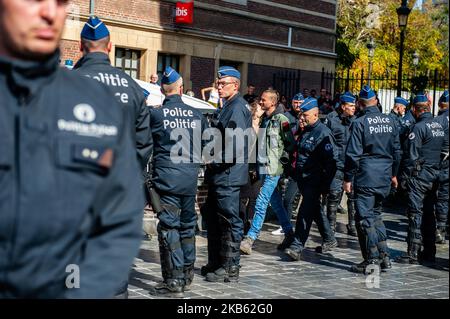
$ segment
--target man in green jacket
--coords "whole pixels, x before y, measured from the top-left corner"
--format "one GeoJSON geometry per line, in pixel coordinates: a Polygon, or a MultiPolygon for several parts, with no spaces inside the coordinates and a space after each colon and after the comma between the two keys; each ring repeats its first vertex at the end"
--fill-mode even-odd
{"type": "Polygon", "coordinates": [[[283,204],[281,196],[277,189],[278,182],[284,170],[283,164],[289,165],[289,153],[293,152],[295,145],[294,137],[290,128],[289,120],[284,114],[283,108],[278,106],[277,92],[273,90],[265,90],[261,96],[260,105],[265,112],[265,116],[262,122],[261,127],[264,131],[258,133],[260,143],[264,143],[263,148],[258,147],[264,151],[258,155],[259,172],[263,181],[263,185],[257,198],[255,208],[255,212],[251,227],[246,236],[241,243],[240,249],[243,254],[251,254],[253,244],[258,236],[261,229],[269,202],[276,213],[285,235],[283,243],[277,248],[282,250],[288,247],[293,238],[293,229],[283,204]]]}

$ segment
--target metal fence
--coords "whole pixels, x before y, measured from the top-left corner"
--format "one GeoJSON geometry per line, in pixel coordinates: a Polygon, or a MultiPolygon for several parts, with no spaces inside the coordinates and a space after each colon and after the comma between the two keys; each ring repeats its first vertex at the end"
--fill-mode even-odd
{"type": "MultiPolygon", "coordinates": [[[[322,87],[330,91],[333,95],[349,91],[356,95],[359,92],[363,85],[368,84],[376,91],[380,102],[383,108],[383,112],[388,113],[392,107],[394,99],[397,95],[397,75],[394,73],[386,74],[383,76],[377,76],[370,78],[363,70],[360,72],[352,72],[348,71],[335,73],[322,71],[322,76],[321,81],[322,87]]],[[[424,74],[405,74],[402,79],[402,85],[401,96],[407,99],[411,98],[411,94],[423,91],[428,94],[432,102],[432,110],[435,115],[438,111],[438,100],[443,91],[449,88],[449,79],[448,74],[441,74],[436,70],[429,71],[424,74]]]]}

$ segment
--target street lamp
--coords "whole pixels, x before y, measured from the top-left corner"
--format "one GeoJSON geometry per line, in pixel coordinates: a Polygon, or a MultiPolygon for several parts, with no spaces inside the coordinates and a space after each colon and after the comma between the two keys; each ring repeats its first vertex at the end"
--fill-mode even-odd
{"type": "Polygon", "coordinates": [[[414,78],[416,75],[416,71],[419,61],[419,55],[416,50],[413,54],[413,58],[414,72],[414,78]]]}
{"type": "Polygon", "coordinates": [[[398,23],[401,31],[400,34],[400,49],[399,66],[398,75],[397,92],[397,96],[401,96],[402,84],[402,71],[403,49],[403,45],[405,37],[405,30],[407,25],[408,17],[411,11],[412,10],[407,7],[407,0],[402,0],[402,4],[398,9],[397,7],[398,23]]]}
{"type": "Polygon", "coordinates": [[[368,84],[370,87],[372,69],[372,65],[375,49],[375,45],[374,41],[372,37],[370,37],[370,41],[368,42],[366,46],[368,50],[369,63],[368,80],[368,84]]]}

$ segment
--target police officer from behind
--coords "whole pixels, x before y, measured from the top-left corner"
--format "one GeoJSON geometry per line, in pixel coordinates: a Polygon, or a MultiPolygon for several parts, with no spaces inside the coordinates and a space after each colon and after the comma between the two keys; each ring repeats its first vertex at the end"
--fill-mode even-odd
{"type": "Polygon", "coordinates": [[[435,208],[437,229],[436,230],[436,243],[441,244],[445,243],[446,229],[448,221],[448,210],[449,188],[449,115],[449,91],[445,90],[439,100],[439,112],[436,120],[440,122],[444,129],[445,133],[445,141],[442,153],[441,154],[441,163],[439,180],[438,184],[437,201],[435,208]]]}
{"type": "Polygon", "coordinates": [[[368,267],[380,267],[384,270],[391,267],[388,250],[386,230],[381,216],[383,199],[389,194],[391,186],[397,187],[397,174],[400,158],[400,144],[396,125],[389,115],[382,114],[377,106],[377,99],[375,93],[369,86],[365,85],[359,93],[359,103],[362,113],[360,117],[354,120],[350,128],[350,138],[346,149],[344,173],[344,191],[348,193],[354,191],[355,196],[356,222],[356,227],[361,250],[364,261],[351,267],[351,271],[361,273],[369,272],[368,267]]]}
{"type": "Polygon", "coordinates": [[[406,109],[409,105],[409,101],[401,97],[396,97],[394,100],[394,105],[390,113],[390,114],[392,118],[395,122],[399,130],[400,138],[400,142],[402,145],[406,138],[408,134],[410,124],[406,124],[405,120],[404,119],[406,111],[406,109]]]}
{"type": "Polygon", "coordinates": [[[411,263],[415,264],[421,261],[434,261],[436,252],[435,239],[435,232],[434,207],[436,203],[436,195],[440,172],[441,160],[441,154],[445,146],[445,131],[439,120],[434,119],[430,111],[430,103],[424,94],[418,93],[413,100],[414,106],[414,115],[416,119],[416,123],[411,130],[406,143],[404,158],[405,164],[405,171],[403,172],[407,181],[408,197],[408,217],[409,221],[407,241],[408,246],[406,255],[398,260],[403,263],[411,263]]]}
{"type": "MultiPolygon", "coordinates": [[[[330,187],[330,190],[327,197],[327,216],[329,220],[331,228],[335,233],[336,225],[336,216],[339,204],[341,200],[343,188],[344,174],[343,172],[345,160],[345,151],[350,135],[350,126],[355,118],[355,97],[350,94],[345,94],[340,97],[340,106],[341,110],[337,113],[338,115],[329,119],[326,124],[331,131],[335,140],[338,155],[337,166],[337,170],[330,187]]],[[[355,220],[354,195],[353,193],[347,193],[348,222],[347,229],[349,235],[356,236],[355,220]]]]}
{"type": "Polygon", "coordinates": [[[313,219],[316,223],[323,240],[321,251],[325,252],[337,246],[337,242],[331,229],[327,218],[321,211],[321,195],[327,193],[331,182],[336,171],[336,158],[337,156],[331,131],[319,120],[319,110],[316,98],[307,98],[301,105],[300,126],[304,128],[300,136],[296,166],[298,187],[303,199],[298,212],[294,238],[291,245],[283,251],[292,259],[296,261],[300,260],[301,254],[309,235],[313,219]]]}
{"type": "MultiPolygon", "coordinates": [[[[163,282],[155,287],[156,293],[177,296],[182,296],[184,290],[188,288],[194,278],[195,247],[195,227],[197,223],[197,215],[195,209],[195,200],[197,189],[197,181],[201,158],[201,133],[206,127],[206,121],[200,112],[183,103],[181,97],[183,93],[183,79],[172,67],[166,67],[161,82],[163,91],[166,96],[162,106],[151,110],[151,124],[154,147],[152,162],[153,171],[152,182],[160,198],[161,211],[156,211],[159,222],[157,227],[158,235],[163,282]],[[194,140],[196,131],[200,140],[194,140]]],[[[158,206],[153,203],[153,209],[158,206]]]]}
{"type": "Polygon", "coordinates": [[[90,83],[79,75],[58,66],[59,56],[58,48],[66,16],[67,1],[0,0],[0,97],[1,101],[0,118],[0,298],[113,298],[120,283],[125,280],[140,246],[144,195],[139,183],[140,174],[129,122],[125,120],[123,110],[106,87],[94,81],[90,83]]]}
{"type": "Polygon", "coordinates": [[[224,140],[222,144],[222,158],[219,163],[210,164],[206,172],[206,179],[209,187],[206,205],[208,209],[207,222],[208,256],[208,264],[202,268],[202,274],[206,276],[206,281],[219,282],[237,281],[239,276],[240,260],[240,245],[243,235],[243,222],[239,215],[239,201],[240,187],[248,183],[248,162],[245,158],[248,146],[243,149],[237,149],[236,141],[226,138],[226,131],[241,130],[251,132],[251,114],[247,103],[241,96],[239,92],[240,82],[240,73],[232,67],[224,66],[218,69],[218,87],[219,95],[223,100],[223,107],[220,111],[214,125],[221,133],[224,140]],[[233,154],[233,158],[225,159],[226,153],[233,154]],[[238,152],[243,152],[244,158],[238,158],[238,152]]]}
{"type": "Polygon", "coordinates": [[[88,77],[104,83],[109,87],[116,98],[126,109],[133,126],[135,127],[135,135],[138,158],[143,168],[147,165],[151,148],[151,137],[149,125],[149,108],[146,106],[145,97],[141,88],[131,77],[121,70],[111,65],[108,54],[111,50],[110,34],[104,23],[98,17],[90,17],[82,29],[80,49],[84,56],[75,65],[74,70],[88,77]]]}

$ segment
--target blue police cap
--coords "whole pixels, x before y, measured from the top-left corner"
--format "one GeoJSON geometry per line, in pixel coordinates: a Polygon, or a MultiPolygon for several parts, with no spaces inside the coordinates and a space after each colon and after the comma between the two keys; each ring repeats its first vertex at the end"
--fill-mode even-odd
{"type": "Polygon", "coordinates": [[[81,33],[81,38],[82,38],[95,41],[106,37],[110,34],[108,29],[104,23],[98,18],[94,16],[90,17],[84,26],[81,33]]]}
{"type": "Polygon", "coordinates": [[[318,103],[317,99],[310,97],[309,97],[304,100],[304,102],[300,105],[300,109],[302,112],[306,112],[314,108],[316,108],[318,107],[318,103]]]}
{"type": "Polygon", "coordinates": [[[344,94],[340,96],[340,102],[343,103],[355,104],[356,100],[356,98],[349,92],[345,92],[344,94]]]}
{"type": "Polygon", "coordinates": [[[298,93],[295,95],[294,96],[292,100],[297,101],[301,101],[305,100],[304,96],[300,93],[298,93]]]}
{"type": "Polygon", "coordinates": [[[160,84],[169,85],[179,80],[181,77],[174,69],[169,66],[168,65],[165,70],[160,84]]]}
{"type": "Polygon", "coordinates": [[[374,91],[368,85],[364,85],[359,94],[359,98],[363,100],[369,100],[375,97],[376,96],[374,91]]]}
{"type": "Polygon", "coordinates": [[[409,105],[409,101],[406,99],[402,97],[396,97],[394,100],[394,104],[401,104],[407,107],[409,105]]]}
{"type": "Polygon", "coordinates": [[[240,79],[240,72],[234,68],[229,66],[223,66],[218,69],[218,77],[219,79],[225,77],[234,77],[238,79],[240,79]]]}
{"type": "Polygon", "coordinates": [[[413,104],[420,103],[424,103],[428,102],[428,98],[427,97],[423,92],[419,92],[414,98],[413,100],[413,104]]]}
{"type": "Polygon", "coordinates": [[[449,103],[449,91],[447,90],[445,90],[439,99],[439,103],[449,103]]]}

